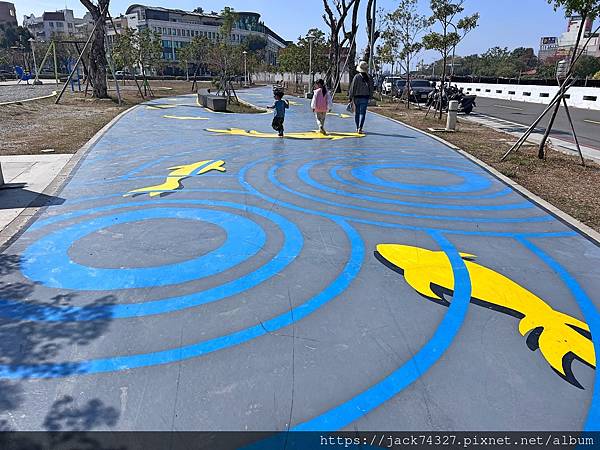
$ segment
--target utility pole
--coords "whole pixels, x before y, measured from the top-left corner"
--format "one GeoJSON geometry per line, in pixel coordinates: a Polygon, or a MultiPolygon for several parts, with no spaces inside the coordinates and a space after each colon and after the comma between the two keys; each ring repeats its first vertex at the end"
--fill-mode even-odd
{"type": "Polygon", "coordinates": [[[248,80],[247,61],[247,54],[248,52],[244,50],[243,52],[244,58],[244,65],[245,87],[248,87],[248,80]]]}
{"type": "Polygon", "coordinates": [[[313,49],[313,44],[314,38],[315,37],[312,36],[308,37],[309,43],[309,66],[310,80],[311,84],[309,90],[309,91],[313,88],[314,84],[314,76],[312,63],[313,49]]]}

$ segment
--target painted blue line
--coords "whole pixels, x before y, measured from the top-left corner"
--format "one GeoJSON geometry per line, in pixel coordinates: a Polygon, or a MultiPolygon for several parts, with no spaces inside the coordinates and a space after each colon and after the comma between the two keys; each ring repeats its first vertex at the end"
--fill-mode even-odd
{"type": "Polygon", "coordinates": [[[378,203],[389,204],[428,209],[440,209],[470,211],[502,211],[524,209],[530,209],[534,207],[530,202],[526,202],[498,205],[454,205],[438,203],[410,202],[392,199],[388,199],[360,194],[350,192],[333,188],[318,182],[313,179],[310,174],[310,170],[321,163],[317,161],[305,164],[298,171],[298,176],[302,181],[316,189],[341,196],[378,203]]]}
{"type": "MultiPolygon", "coordinates": [[[[60,321],[70,322],[77,321],[89,321],[101,318],[109,318],[118,319],[147,316],[172,312],[199,306],[217,301],[239,294],[260,284],[283,270],[299,255],[303,246],[303,237],[296,225],[276,213],[247,205],[240,205],[228,202],[192,200],[188,201],[176,200],[158,202],[158,205],[187,204],[195,204],[226,207],[244,211],[264,217],[277,225],[284,235],[283,245],[277,254],[265,264],[256,270],[222,285],[204,291],[182,296],[141,303],[123,304],[105,306],[83,307],[60,307],[28,304],[23,302],[6,299],[0,299],[0,316],[18,320],[47,321],[53,322],[60,321]]],[[[132,206],[147,205],[147,202],[122,205],[114,205],[102,208],[103,212],[132,206]]],[[[94,210],[81,211],[80,216],[84,216],[94,210]]]]}
{"type": "Polygon", "coordinates": [[[404,192],[400,193],[397,190],[371,187],[357,183],[351,182],[343,178],[339,175],[339,171],[343,170],[346,167],[338,165],[330,169],[330,176],[336,181],[340,183],[351,187],[378,193],[387,193],[397,195],[425,198],[453,199],[462,200],[473,200],[499,198],[513,193],[512,189],[508,187],[497,192],[488,194],[474,195],[450,195],[423,193],[404,192]]]}
{"type": "Polygon", "coordinates": [[[173,363],[198,357],[221,350],[233,347],[284,328],[307,317],[344,292],[359,273],[365,256],[364,244],[360,235],[346,221],[336,221],[346,234],[348,239],[351,252],[348,260],[342,271],[329,286],[303,304],[294,309],[261,323],[230,334],[206,341],[168,350],[143,354],[96,359],[78,362],[50,363],[35,365],[28,364],[16,365],[0,365],[0,378],[14,379],[31,378],[60,378],[72,376],[128,370],[132,369],[173,363]]]}
{"type": "Polygon", "coordinates": [[[400,217],[457,222],[482,223],[523,223],[544,222],[553,221],[552,217],[548,215],[534,217],[520,218],[481,218],[453,216],[446,216],[426,215],[385,210],[360,206],[328,200],[312,195],[300,192],[285,185],[278,180],[276,176],[277,170],[281,167],[281,163],[270,168],[268,172],[268,177],[271,183],[288,192],[297,196],[323,204],[381,215],[395,216],[400,217]]]}
{"type": "Polygon", "coordinates": [[[338,430],[357,420],[389,400],[419,378],[439,360],[455,339],[466,317],[471,296],[471,283],[469,274],[464,262],[455,248],[449,240],[440,233],[430,233],[446,254],[451,264],[454,276],[454,293],[452,302],[444,318],[428,343],[401,367],[384,379],[355,397],[317,417],[294,427],[291,431],[333,431],[338,430]]]}
{"type": "MultiPolygon", "coordinates": [[[[558,275],[571,292],[584,316],[586,322],[590,328],[595,353],[597,360],[600,354],[600,318],[598,310],[594,304],[573,276],[555,260],[550,256],[530,241],[526,239],[521,238],[517,240],[537,256],[558,275]]],[[[584,430],[587,432],[600,431],[600,374],[596,367],[594,386],[592,398],[584,430]]]]}
{"type": "Polygon", "coordinates": [[[239,183],[250,193],[269,202],[286,208],[292,210],[328,218],[334,220],[347,220],[352,222],[389,228],[413,231],[440,232],[447,234],[498,237],[565,237],[578,235],[575,231],[557,232],[543,232],[539,233],[533,232],[526,233],[475,231],[456,230],[398,224],[364,219],[348,216],[333,214],[321,211],[313,210],[274,198],[259,191],[250,184],[246,179],[247,172],[256,166],[269,160],[270,156],[255,161],[243,167],[240,171],[238,177],[239,183]]]}
{"type": "Polygon", "coordinates": [[[92,218],[92,220],[62,228],[41,238],[28,247],[23,253],[21,271],[25,277],[51,288],[85,291],[99,291],[166,286],[183,283],[219,274],[239,264],[257,254],[266,243],[266,236],[261,227],[254,222],[241,216],[221,211],[193,208],[149,208],[131,211],[122,211],[109,216],[92,218]],[[106,268],[90,267],[74,262],[68,255],[69,249],[79,240],[93,233],[113,226],[149,220],[166,218],[192,220],[211,223],[220,227],[225,231],[227,237],[222,246],[203,255],[183,262],[143,268],[106,268]]]}

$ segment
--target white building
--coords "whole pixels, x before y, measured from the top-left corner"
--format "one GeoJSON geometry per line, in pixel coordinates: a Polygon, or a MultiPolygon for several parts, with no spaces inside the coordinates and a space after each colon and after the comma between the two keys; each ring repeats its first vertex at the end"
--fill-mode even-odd
{"type": "MultiPolygon", "coordinates": [[[[218,13],[193,12],[134,4],[127,9],[125,17],[129,27],[140,29],[147,28],[161,35],[163,51],[163,60],[177,62],[177,49],[188,45],[194,37],[201,36],[217,41],[222,23],[222,19],[218,13]]],[[[252,12],[236,12],[239,18],[234,27],[231,34],[232,43],[242,43],[247,36],[256,35],[263,37],[267,43],[266,52],[266,61],[276,66],[279,50],[286,47],[288,43],[273,31],[260,21],[260,14],[252,12]]]]}
{"type": "Polygon", "coordinates": [[[36,39],[46,41],[56,37],[63,38],[81,38],[86,36],[82,30],[92,20],[87,13],[85,18],[75,18],[72,10],[67,9],[51,12],[44,12],[41,17],[37,17],[33,14],[24,16],[23,22],[23,26],[27,28],[36,39]]]}
{"type": "Polygon", "coordinates": [[[565,58],[571,55],[574,48],[577,37],[582,26],[584,27],[581,45],[589,41],[585,49],[585,54],[595,57],[600,57],[600,38],[598,33],[593,34],[593,21],[589,19],[583,23],[582,18],[578,16],[568,18],[567,31],[556,38],[547,37],[542,39],[541,43],[539,56],[542,60],[555,57],[560,58],[565,58]]]}

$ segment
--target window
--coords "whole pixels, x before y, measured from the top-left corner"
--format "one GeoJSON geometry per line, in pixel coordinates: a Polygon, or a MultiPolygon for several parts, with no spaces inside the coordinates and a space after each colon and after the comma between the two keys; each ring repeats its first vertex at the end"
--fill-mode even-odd
{"type": "Polygon", "coordinates": [[[583,99],[585,101],[597,101],[597,96],[584,96],[583,99]]]}
{"type": "Polygon", "coordinates": [[[52,28],[54,28],[54,22],[49,22],[49,26],[52,28]]]}
{"type": "Polygon", "coordinates": [[[486,93],[490,93],[491,91],[491,89],[486,89],[485,91],[486,93]]]}
{"type": "Polygon", "coordinates": [[[176,32],[177,32],[177,36],[181,36],[181,29],[177,29],[176,32]]]}
{"type": "Polygon", "coordinates": [[[476,92],[480,92],[482,90],[480,88],[476,88],[476,92]]]}
{"type": "Polygon", "coordinates": [[[538,95],[542,98],[547,98],[549,97],[549,93],[541,93],[538,95]]]}
{"type": "Polygon", "coordinates": [[[498,94],[500,94],[504,91],[500,90],[496,90],[497,95],[498,94]]]}
{"type": "Polygon", "coordinates": [[[527,97],[531,96],[531,92],[523,92],[523,96],[527,96],[527,97]]]}
{"type": "Polygon", "coordinates": [[[566,99],[570,99],[571,97],[571,95],[569,94],[564,94],[564,98],[566,99]]]}
{"type": "Polygon", "coordinates": [[[68,25],[68,28],[73,28],[73,24],[71,23],[66,24],[68,25]]]}
{"type": "Polygon", "coordinates": [[[510,95],[514,95],[517,93],[514,91],[509,91],[508,94],[510,95]]]}

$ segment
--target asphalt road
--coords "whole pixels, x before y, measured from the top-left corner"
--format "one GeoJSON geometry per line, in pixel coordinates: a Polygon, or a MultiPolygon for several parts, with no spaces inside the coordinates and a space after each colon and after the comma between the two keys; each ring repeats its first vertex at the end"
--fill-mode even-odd
{"type": "MultiPolygon", "coordinates": [[[[527,126],[534,122],[547,105],[506,100],[478,97],[475,112],[510,121],[527,126]]],[[[570,108],[571,114],[574,121],[580,144],[600,150],[600,111],[574,108],[570,108]]],[[[572,142],[571,130],[564,107],[560,108],[552,134],[554,137],[572,142]]],[[[540,123],[540,128],[545,129],[549,119],[549,115],[540,123]]]]}
{"type": "MultiPolygon", "coordinates": [[[[356,136],[354,121],[339,104],[327,119],[328,136],[314,134],[315,120],[307,100],[293,98],[285,119],[286,139],[279,139],[271,128],[272,114],[217,114],[202,109],[191,95],[153,101],[130,109],[92,146],[57,197],[34,219],[28,229],[0,253],[0,430],[306,431],[401,430],[600,430],[600,379],[594,369],[599,332],[600,247],[441,142],[381,116],[368,114],[365,137],[356,136]]],[[[271,88],[237,92],[242,99],[261,106],[273,104],[271,88]]],[[[256,444],[255,449],[293,448],[256,444]]],[[[318,448],[318,443],[294,448],[318,448]]]]}

